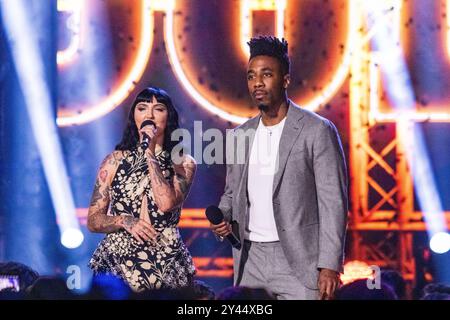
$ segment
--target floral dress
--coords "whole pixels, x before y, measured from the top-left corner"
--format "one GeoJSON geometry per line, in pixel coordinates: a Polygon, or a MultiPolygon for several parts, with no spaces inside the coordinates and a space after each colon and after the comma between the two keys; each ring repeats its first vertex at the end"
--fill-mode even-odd
{"type": "MultiPolygon", "coordinates": [[[[142,245],[128,232],[124,230],[107,234],[97,247],[89,263],[89,267],[93,270],[94,274],[103,273],[112,274],[118,276],[126,281],[134,291],[142,291],[148,289],[171,288],[178,288],[190,285],[195,271],[191,255],[182,240],[177,226],[180,216],[181,207],[165,213],[159,210],[154,200],[151,186],[148,175],[148,167],[145,156],[144,151],[139,147],[134,150],[125,152],[110,186],[110,210],[108,214],[114,216],[125,215],[143,219],[151,223],[158,234],[157,242],[146,241],[142,245]]],[[[172,182],[174,174],[170,155],[166,150],[156,155],[162,172],[165,178],[172,182]]]]}

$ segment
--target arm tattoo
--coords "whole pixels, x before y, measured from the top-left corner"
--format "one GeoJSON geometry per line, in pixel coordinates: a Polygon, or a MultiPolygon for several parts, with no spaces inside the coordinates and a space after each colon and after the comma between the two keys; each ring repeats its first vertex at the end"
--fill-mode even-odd
{"type": "Polygon", "coordinates": [[[158,162],[154,157],[150,157],[148,162],[149,168],[149,174],[153,192],[155,196],[155,201],[159,207],[162,205],[173,208],[180,205],[186,197],[189,191],[195,171],[195,166],[183,166],[184,174],[176,173],[172,183],[165,179],[162,173],[158,162]]]}
{"type": "Polygon", "coordinates": [[[117,231],[120,229],[120,218],[122,217],[117,216],[111,217],[113,216],[107,216],[103,211],[99,209],[94,211],[93,210],[92,214],[89,214],[89,223],[92,227],[92,229],[96,232],[109,233],[117,231]]]}
{"type": "Polygon", "coordinates": [[[131,216],[122,216],[122,221],[123,225],[126,230],[130,230],[131,231],[138,222],[139,219],[135,218],[131,216]]]}
{"type": "Polygon", "coordinates": [[[102,182],[105,183],[108,175],[108,171],[106,170],[102,170],[99,174],[99,176],[102,182]]]}
{"type": "Polygon", "coordinates": [[[103,195],[100,191],[100,184],[98,179],[97,179],[95,184],[94,189],[91,200],[90,205],[91,206],[95,206],[99,200],[100,200],[104,197],[106,192],[103,193],[103,195]]]}
{"type": "Polygon", "coordinates": [[[184,168],[185,172],[185,176],[179,175],[177,175],[183,179],[181,181],[180,179],[180,184],[181,190],[184,196],[185,197],[186,197],[192,183],[195,173],[195,165],[193,166],[185,166],[184,168]]]}
{"type": "Polygon", "coordinates": [[[173,193],[173,190],[169,182],[165,179],[159,166],[159,164],[155,158],[151,157],[148,162],[149,168],[149,174],[151,183],[153,190],[158,196],[162,196],[167,195],[173,193]]]}
{"type": "Polygon", "coordinates": [[[183,198],[185,198],[190,188],[190,184],[186,178],[186,177],[183,176],[179,174],[177,174],[176,177],[176,181],[183,196],[183,198]]]}
{"type": "Polygon", "coordinates": [[[104,167],[107,165],[117,165],[116,157],[112,154],[105,158],[101,165],[99,174],[95,184],[89,208],[88,217],[88,226],[91,231],[95,232],[108,233],[118,231],[121,227],[121,218],[116,216],[114,217],[106,215],[107,213],[109,202],[109,187],[105,185],[107,184],[108,170],[104,167]]]}
{"type": "Polygon", "coordinates": [[[164,207],[174,207],[176,196],[175,190],[172,184],[164,178],[162,171],[157,160],[154,156],[150,156],[148,159],[149,173],[150,181],[153,193],[155,197],[155,202],[159,208],[164,207]]]}
{"type": "Polygon", "coordinates": [[[181,203],[185,200],[189,192],[190,188],[192,184],[193,178],[195,174],[195,168],[196,170],[195,164],[193,165],[185,165],[183,166],[184,174],[176,174],[175,179],[175,184],[176,188],[179,193],[177,195],[177,200],[180,204],[181,203]]]}
{"type": "Polygon", "coordinates": [[[117,163],[119,159],[116,158],[116,155],[114,151],[113,153],[112,153],[106,157],[105,158],[102,162],[100,166],[100,168],[105,167],[103,166],[107,164],[113,166],[117,165],[117,163]]]}

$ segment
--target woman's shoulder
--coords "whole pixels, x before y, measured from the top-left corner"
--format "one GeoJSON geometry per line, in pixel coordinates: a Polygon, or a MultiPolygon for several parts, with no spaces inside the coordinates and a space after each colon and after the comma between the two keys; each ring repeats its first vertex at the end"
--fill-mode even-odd
{"type": "Polygon", "coordinates": [[[117,166],[129,153],[129,151],[115,150],[113,151],[105,157],[101,165],[101,167],[108,166],[117,166]]]}
{"type": "Polygon", "coordinates": [[[119,161],[119,162],[125,158],[129,155],[131,151],[127,150],[114,150],[110,155],[115,161],[119,161]]]}

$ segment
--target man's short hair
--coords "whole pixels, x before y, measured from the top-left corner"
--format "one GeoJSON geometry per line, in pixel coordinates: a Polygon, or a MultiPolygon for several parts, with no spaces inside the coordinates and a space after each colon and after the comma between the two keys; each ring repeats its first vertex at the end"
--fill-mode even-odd
{"type": "Polygon", "coordinates": [[[249,45],[250,49],[250,60],[255,57],[261,55],[270,56],[276,58],[280,62],[281,68],[283,75],[289,74],[290,70],[290,60],[288,54],[288,44],[286,40],[282,37],[281,42],[278,38],[271,36],[260,36],[251,39],[247,44],[249,45]]]}

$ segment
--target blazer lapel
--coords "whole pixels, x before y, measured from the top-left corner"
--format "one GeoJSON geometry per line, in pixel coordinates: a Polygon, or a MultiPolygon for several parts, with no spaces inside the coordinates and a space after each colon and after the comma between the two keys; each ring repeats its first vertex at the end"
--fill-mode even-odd
{"type": "Polygon", "coordinates": [[[304,124],[301,120],[304,116],[299,107],[290,101],[285,124],[281,136],[279,144],[278,159],[278,168],[275,174],[273,184],[273,195],[274,195],[281,180],[287,160],[289,156],[290,152],[302,129],[304,124]]]}
{"type": "Polygon", "coordinates": [[[241,177],[239,187],[239,197],[242,199],[246,199],[246,203],[248,203],[247,191],[248,175],[248,171],[250,154],[254,139],[256,130],[258,126],[260,119],[260,114],[247,122],[246,127],[242,130],[248,131],[248,135],[249,139],[245,139],[245,161],[244,166],[241,177]]]}

